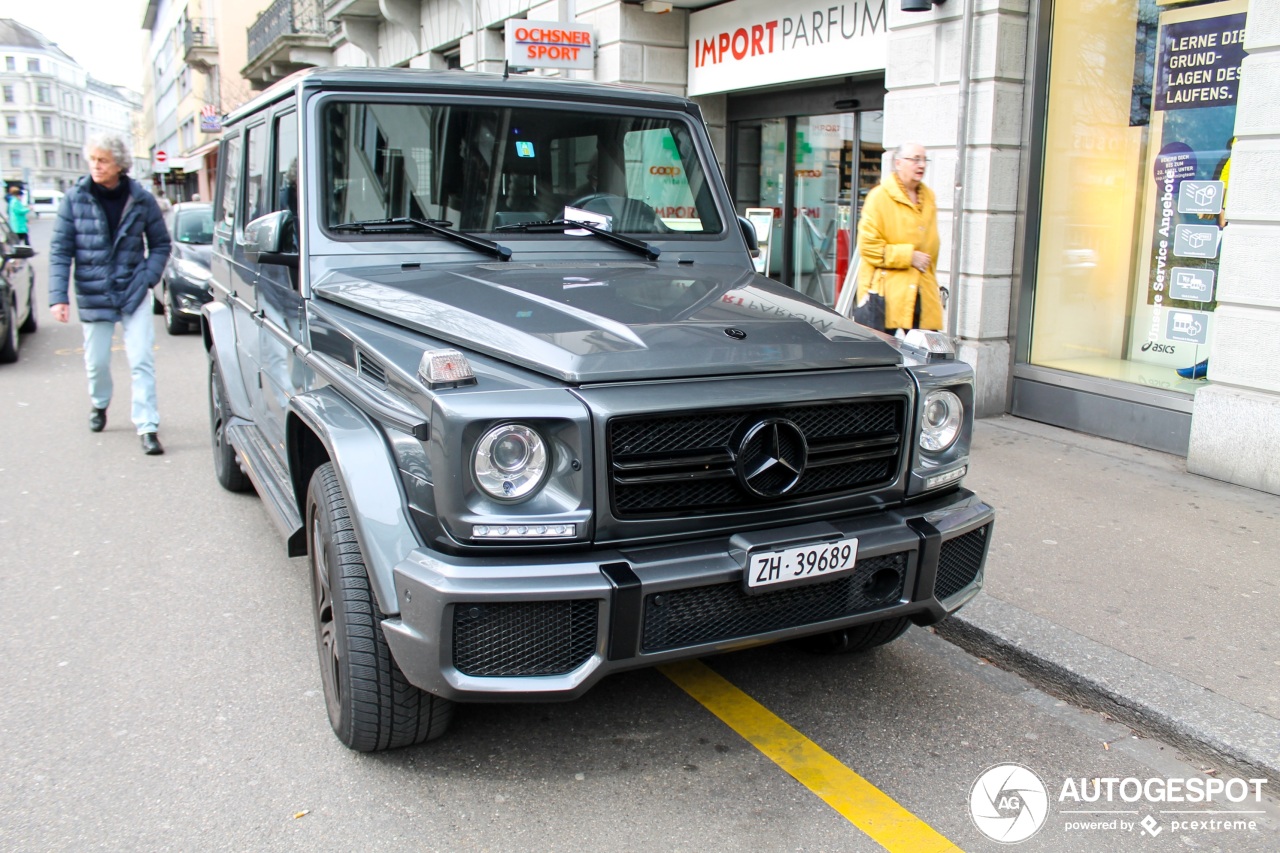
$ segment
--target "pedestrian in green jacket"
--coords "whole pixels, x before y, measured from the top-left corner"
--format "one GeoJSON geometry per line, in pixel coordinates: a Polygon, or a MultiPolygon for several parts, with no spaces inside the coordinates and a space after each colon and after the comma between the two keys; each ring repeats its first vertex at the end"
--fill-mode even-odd
{"type": "Polygon", "coordinates": [[[18,242],[29,245],[28,226],[29,207],[22,197],[21,187],[10,186],[8,192],[8,216],[11,228],[18,242]]]}

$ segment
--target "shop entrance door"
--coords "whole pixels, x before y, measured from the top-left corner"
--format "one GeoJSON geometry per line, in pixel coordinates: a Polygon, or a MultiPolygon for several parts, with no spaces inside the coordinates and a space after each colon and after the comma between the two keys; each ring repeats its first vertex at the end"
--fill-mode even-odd
{"type": "Polygon", "coordinates": [[[760,271],[827,305],[835,305],[856,241],[857,221],[865,194],[879,181],[883,149],[882,110],[844,112],[738,120],[731,123],[733,193],[739,213],[758,223],[765,208],[773,211],[768,234],[760,233],[767,254],[758,265],[760,271]]]}

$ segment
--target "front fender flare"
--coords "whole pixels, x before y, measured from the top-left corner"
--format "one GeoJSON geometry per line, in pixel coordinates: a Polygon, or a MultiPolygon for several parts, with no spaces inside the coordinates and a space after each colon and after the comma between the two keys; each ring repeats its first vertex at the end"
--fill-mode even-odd
{"type": "Polygon", "coordinates": [[[201,331],[206,350],[212,358],[216,358],[226,394],[226,400],[233,414],[250,420],[251,404],[243,384],[235,340],[234,319],[230,308],[222,303],[214,301],[205,304],[202,308],[201,331]]]}
{"type": "MultiPolygon", "coordinates": [[[[290,411],[324,446],[341,484],[372,587],[382,613],[390,617],[400,612],[392,568],[422,543],[405,510],[405,498],[394,460],[381,429],[362,411],[329,385],[294,397],[289,404],[290,411]]],[[[295,478],[300,479],[302,453],[297,444],[297,430],[289,429],[289,457],[295,478]]],[[[304,512],[307,482],[296,482],[295,486],[304,512]]]]}

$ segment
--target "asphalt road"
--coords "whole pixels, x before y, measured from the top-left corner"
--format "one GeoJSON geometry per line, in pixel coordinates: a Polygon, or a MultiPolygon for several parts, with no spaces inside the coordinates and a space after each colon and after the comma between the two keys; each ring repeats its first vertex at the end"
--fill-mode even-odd
{"type": "MultiPolygon", "coordinates": [[[[422,747],[369,756],[346,751],[329,731],[320,689],[304,560],[289,559],[255,496],[223,492],[213,477],[209,447],[204,352],[198,336],[169,337],[156,317],[162,457],[144,457],[128,418],[127,367],[122,350],[115,353],[116,394],[104,433],[90,434],[78,325],[55,325],[46,312],[18,362],[0,369],[0,850],[125,850],[864,851],[882,847],[655,669],[613,676],[574,704],[463,706],[446,738],[422,747]]],[[[780,646],[709,658],[707,665],[963,850],[1009,849],[981,835],[969,814],[969,791],[985,768],[1011,761],[1027,766],[1047,784],[1050,805],[1046,825],[1022,850],[1083,851],[1119,849],[1269,851],[1280,847],[1280,816],[1273,801],[1234,806],[1255,830],[1174,830],[1163,813],[1160,834],[1104,829],[1067,829],[1072,809],[1127,809],[1130,822],[1171,807],[1147,802],[1073,805],[1058,798],[1066,779],[1195,777],[1204,769],[1096,714],[1079,711],[960,651],[927,630],[913,629],[897,643],[865,656],[820,658],[780,646]]],[[[42,305],[50,220],[32,226],[42,305]]]]}

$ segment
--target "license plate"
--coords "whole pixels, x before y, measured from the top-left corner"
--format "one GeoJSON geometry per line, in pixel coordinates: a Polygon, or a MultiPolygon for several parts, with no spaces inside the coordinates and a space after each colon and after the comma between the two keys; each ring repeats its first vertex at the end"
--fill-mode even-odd
{"type": "Polygon", "coordinates": [[[836,541],[831,541],[777,550],[752,553],[746,571],[746,589],[750,591],[772,586],[829,577],[852,571],[855,567],[858,539],[854,537],[836,541]]]}

